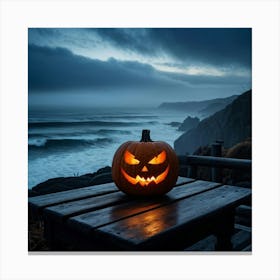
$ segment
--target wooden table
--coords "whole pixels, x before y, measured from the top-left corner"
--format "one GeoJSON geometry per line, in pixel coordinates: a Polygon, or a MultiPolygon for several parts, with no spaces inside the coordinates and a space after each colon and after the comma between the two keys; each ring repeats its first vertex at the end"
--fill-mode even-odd
{"type": "Polygon", "coordinates": [[[29,213],[35,217],[41,217],[44,221],[45,237],[51,249],[58,251],[72,250],[85,251],[174,251],[182,250],[212,233],[217,237],[216,250],[225,251],[232,250],[231,238],[234,228],[234,214],[235,208],[251,199],[251,190],[236,186],[222,185],[218,183],[179,177],[176,185],[166,196],[155,198],[132,198],[119,191],[114,184],[110,183],[29,198],[29,213]]]}

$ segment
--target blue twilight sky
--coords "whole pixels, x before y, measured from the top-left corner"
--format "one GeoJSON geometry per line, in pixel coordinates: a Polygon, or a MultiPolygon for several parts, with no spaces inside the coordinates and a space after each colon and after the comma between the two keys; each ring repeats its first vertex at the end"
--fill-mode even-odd
{"type": "Polygon", "coordinates": [[[119,28],[30,28],[28,32],[28,74],[29,106],[127,106],[156,106],[163,102],[197,100],[209,99],[239,94],[251,88],[251,28],[119,28]]]}

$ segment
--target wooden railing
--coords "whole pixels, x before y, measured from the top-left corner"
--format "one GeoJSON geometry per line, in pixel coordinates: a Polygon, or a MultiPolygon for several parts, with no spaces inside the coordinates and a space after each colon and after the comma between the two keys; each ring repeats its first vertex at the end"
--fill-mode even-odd
{"type": "Polygon", "coordinates": [[[178,156],[180,166],[184,166],[188,167],[188,172],[187,176],[191,178],[197,178],[197,170],[198,166],[206,166],[211,167],[212,172],[211,173],[211,177],[212,181],[220,182],[222,174],[220,169],[224,168],[244,170],[248,170],[250,172],[252,165],[252,160],[240,159],[228,158],[208,156],[198,156],[192,155],[190,156],[178,156]]]}
{"type": "Polygon", "coordinates": [[[187,177],[193,178],[197,179],[197,174],[198,166],[204,166],[211,167],[211,180],[217,182],[221,182],[222,178],[222,168],[245,170],[251,172],[252,165],[252,161],[246,159],[226,158],[222,157],[222,149],[223,141],[218,140],[211,145],[211,156],[204,156],[188,155],[184,156],[180,155],[178,156],[180,167],[186,167],[187,171],[186,172],[187,177]]]}

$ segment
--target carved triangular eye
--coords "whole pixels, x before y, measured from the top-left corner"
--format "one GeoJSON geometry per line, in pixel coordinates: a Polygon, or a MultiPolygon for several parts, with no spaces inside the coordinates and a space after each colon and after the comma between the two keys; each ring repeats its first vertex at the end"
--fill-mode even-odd
{"type": "Polygon", "coordinates": [[[147,163],[151,164],[155,164],[154,165],[163,163],[166,159],[166,153],[167,152],[163,151],[162,152],[147,163]]]}
{"type": "Polygon", "coordinates": [[[140,161],[135,158],[135,156],[128,151],[126,150],[124,155],[124,159],[126,163],[132,165],[136,165],[140,163],[140,161]]]}

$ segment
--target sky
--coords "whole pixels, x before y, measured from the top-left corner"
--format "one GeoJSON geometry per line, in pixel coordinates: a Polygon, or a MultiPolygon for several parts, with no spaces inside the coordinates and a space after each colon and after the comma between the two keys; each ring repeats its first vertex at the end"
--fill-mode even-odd
{"type": "Polygon", "coordinates": [[[242,93],[251,88],[251,28],[246,28],[28,28],[28,81],[29,103],[30,107],[43,106],[57,106],[128,107],[155,107],[164,102],[172,102],[202,100],[229,96],[242,93]]]}

